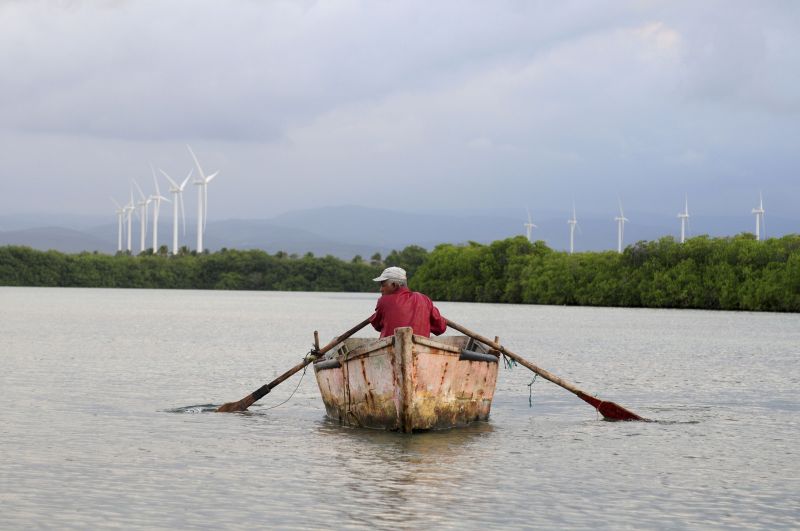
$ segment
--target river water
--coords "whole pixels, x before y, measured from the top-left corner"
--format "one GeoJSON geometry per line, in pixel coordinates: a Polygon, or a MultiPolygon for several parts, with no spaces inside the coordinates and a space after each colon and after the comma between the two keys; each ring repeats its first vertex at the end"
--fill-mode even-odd
{"type": "MultiPolygon", "coordinates": [[[[0,288],[0,387],[6,405],[0,410],[0,528],[409,529],[543,529],[800,528],[800,366],[800,314],[783,314],[440,303],[443,315],[484,335],[497,336],[506,347],[591,393],[617,402],[657,422],[613,423],[600,420],[593,408],[561,388],[538,378],[521,366],[501,370],[490,420],[467,428],[409,435],[342,427],[326,419],[312,372],[290,379],[243,414],[208,413],[210,405],[239,399],[300,361],[311,345],[315,328],[324,343],[369,315],[377,296],[370,294],[14,288],[0,288]]],[[[358,335],[378,337],[366,329],[358,335]]]]}

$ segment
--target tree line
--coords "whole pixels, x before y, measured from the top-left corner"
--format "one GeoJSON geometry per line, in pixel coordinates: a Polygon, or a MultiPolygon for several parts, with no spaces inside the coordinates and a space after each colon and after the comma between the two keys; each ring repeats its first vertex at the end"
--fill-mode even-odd
{"type": "Polygon", "coordinates": [[[14,286],[88,287],[178,289],[271,290],[280,291],[336,291],[355,292],[375,289],[372,280],[380,270],[380,264],[367,262],[359,258],[346,262],[331,256],[317,257],[310,253],[301,257],[281,252],[272,255],[260,250],[222,250],[212,253],[185,252],[174,255],[147,251],[138,255],[123,253],[112,255],[93,253],[66,254],[55,251],[39,251],[26,247],[0,247],[0,285],[14,286]]]}
{"type": "Polygon", "coordinates": [[[682,245],[669,236],[653,241],[641,241],[626,248],[623,252],[588,252],[571,254],[553,251],[542,242],[530,243],[523,237],[511,238],[490,244],[440,245],[432,251],[414,279],[416,288],[437,300],[567,305],[710,309],[800,312],[800,235],[792,235],[757,242],[751,234],[745,233],[734,237],[716,238],[701,236],[689,239],[682,245]]]}
{"type": "Polygon", "coordinates": [[[357,256],[348,262],[331,256],[271,254],[258,250],[222,250],[212,253],[184,252],[171,256],[163,249],[134,256],[123,252],[113,256],[95,253],[65,254],[54,251],[43,252],[20,246],[0,247],[0,286],[43,286],[308,291],[377,292],[373,280],[385,266],[396,265],[408,270],[411,288],[423,292],[438,301],[491,302],[542,304],[800,312],[800,235],[758,241],[748,233],[726,238],[694,237],[681,244],[669,237],[629,245],[623,252],[587,252],[571,254],[552,250],[540,241],[531,243],[522,236],[496,241],[487,245],[471,242],[463,245],[441,244],[431,251],[412,245],[383,257],[377,253],[367,260],[357,256]]]}

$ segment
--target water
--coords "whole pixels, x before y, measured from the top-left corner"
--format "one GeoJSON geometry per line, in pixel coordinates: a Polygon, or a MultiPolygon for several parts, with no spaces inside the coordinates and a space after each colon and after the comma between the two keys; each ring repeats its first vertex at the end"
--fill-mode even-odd
{"type": "Polygon", "coordinates": [[[800,467],[798,457],[800,315],[440,303],[444,315],[486,336],[499,335],[503,345],[593,394],[617,402],[657,423],[609,423],[598,419],[594,410],[571,394],[541,378],[534,383],[529,407],[530,372],[521,367],[501,371],[490,421],[464,429],[409,435],[340,427],[326,419],[312,372],[291,378],[244,414],[208,413],[214,404],[237,400],[297,363],[310,347],[317,328],[324,343],[369,315],[377,295],[24,288],[0,288],[0,388],[6,403],[0,414],[0,528],[97,528],[462,529],[796,528],[800,527],[800,467]]]}

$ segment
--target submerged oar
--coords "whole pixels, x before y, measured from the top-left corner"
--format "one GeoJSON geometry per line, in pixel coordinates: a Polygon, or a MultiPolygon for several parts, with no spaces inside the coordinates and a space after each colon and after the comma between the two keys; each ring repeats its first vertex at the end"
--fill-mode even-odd
{"type": "Polygon", "coordinates": [[[629,421],[634,420],[643,421],[648,420],[613,402],[604,401],[591,396],[570,383],[537,366],[493,341],[479,335],[454,322],[447,320],[448,326],[491,347],[500,352],[544,378],[573,393],[586,402],[596,408],[605,419],[617,421],[629,421]]]}
{"type": "Polygon", "coordinates": [[[300,363],[290,369],[274,380],[264,385],[246,397],[236,402],[232,402],[224,404],[215,411],[220,412],[241,412],[246,410],[253,404],[271,391],[275,387],[309,364],[316,360],[335,346],[366,326],[370,322],[369,317],[340,336],[336,337],[329,343],[321,349],[314,351],[300,363]]]}

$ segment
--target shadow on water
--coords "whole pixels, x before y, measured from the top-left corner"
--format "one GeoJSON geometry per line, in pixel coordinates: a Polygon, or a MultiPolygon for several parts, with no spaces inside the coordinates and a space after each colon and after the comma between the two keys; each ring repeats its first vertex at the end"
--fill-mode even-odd
{"type": "Polygon", "coordinates": [[[327,438],[343,438],[352,443],[361,443],[381,445],[390,444],[410,448],[428,446],[434,447],[442,444],[447,446],[461,442],[469,442],[475,439],[491,435],[495,429],[490,422],[473,422],[466,426],[457,427],[446,429],[415,432],[411,434],[401,432],[350,426],[341,424],[337,421],[326,416],[316,421],[316,431],[319,436],[327,438]]]}
{"type": "MultiPolygon", "coordinates": [[[[484,436],[493,432],[494,428],[490,422],[474,422],[466,426],[437,430],[418,432],[408,434],[377,429],[363,428],[343,425],[326,416],[317,421],[317,432],[323,436],[345,436],[367,442],[373,441],[380,444],[386,443],[387,439],[392,441],[417,439],[419,443],[423,440],[433,441],[437,438],[449,441],[479,436],[484,436]]],[[[159,410],[167,413],[188,414],[195,414],[216,412],[220,405],[216,404],[199,404],[159,410]]],[[[701,420],[677,420],[651,419],[647,418],[640,421],[648,424],[665,425],[700,424],[701,420]]],[[[268,411],[248,410],[237,414],[248,416],[261,416],[266,415],[268,411]]],[[[598,416],[597,420],[617,425],[618,421],[610,421],[598,416]]],[[[663,411],[671,411],[668,407],[663,411]]]]}

